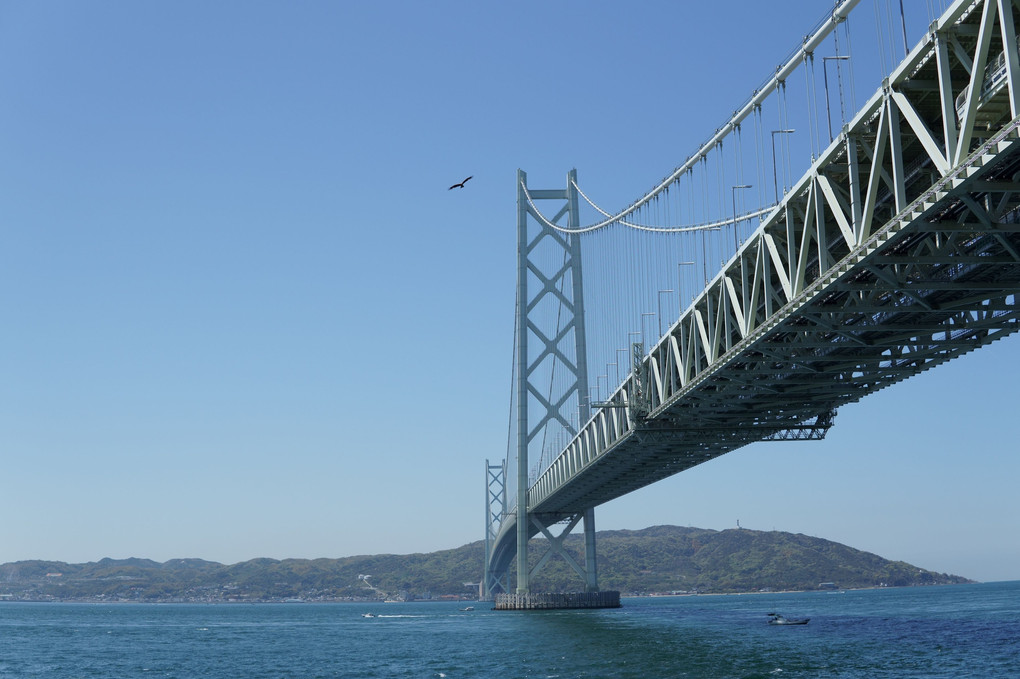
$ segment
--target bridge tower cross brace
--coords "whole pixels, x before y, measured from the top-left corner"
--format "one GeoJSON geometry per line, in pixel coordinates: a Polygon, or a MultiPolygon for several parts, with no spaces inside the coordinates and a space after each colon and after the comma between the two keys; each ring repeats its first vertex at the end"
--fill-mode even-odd
{"type": "MultiPolygon", "coordinates": [[[[545,405],[545,413],[529,413],[529,393],[542,394],[541,387],[533,381],[539,365],[531,364],[527,343],[533,338],[543,345],[539,355],[560,355],[563,368],[574,378],[567,392],[576,398],[579,422],[583,424],[589,417],[589,397],[587,371],[580,238],[578,234],[565,233],[550,226],[534,207],[534,200],[563,200],[563,206],[550,221],[556,225],[566,216],[568,228],[578,228],[580,224],[576,169],[568,172],[566,189],[528,191],[526,173],[518,169],[518,278],[516,322],[517,364],[515,371],[517,376],[517,497],[516,518],[517,540],[517,593],[522,594],[530,592],[530,575],[528,564],[528,542],[533,524],[550,540],[550,551],[563,555],[577,571],[583,571],[586,592],[598,591],[595,541],[594,508],[589,508],[568,522],[568,527],[559,538],[553,538],[540,518],[529,513],[528,494],[530,484],[528,454],[530,442],[551,422],[558,422],[574,436],[577,432],[570,423],[570,416],[559,411],[566,399],[540,399],[545,405]],[[554,295],[559,301],[561,312],[560,327],[549,333],[539,333],[528,315],[545,295],[554,295]],[[561,542],[582,517],[584,522],[585,563],[582,569],[562,550],[561,542]],[[540,263],[531,257],[539,243],[545,241],[553,243],[563,251],[562,265],[555,271],[542,271],[540,263]],[[573,366],[563,359],[556,344],[569,330],[574,336],[575,360],[573,366]],[[535,273],[541,288],[529,297],[529,272],[535,273]],[[532,234],[529,223],[537,224],[537,231],[532,234]],[[570,298],[566,297],[564,288],[569,282],[570,298]]],[[[536,570],[547,560],[548,554],[540,562],[536,570]]]]}

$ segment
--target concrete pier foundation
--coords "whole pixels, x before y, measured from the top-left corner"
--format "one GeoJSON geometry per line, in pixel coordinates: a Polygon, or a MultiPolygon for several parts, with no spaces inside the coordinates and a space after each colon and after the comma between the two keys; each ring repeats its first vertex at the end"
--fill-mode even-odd
{"type": "Polygon", "coordinates": [[[501,593],[495,595],[494,610],[534,610],[617,608],[621,607],[619,591],[603,591],[601,592],[551,593],[501,593]]]}

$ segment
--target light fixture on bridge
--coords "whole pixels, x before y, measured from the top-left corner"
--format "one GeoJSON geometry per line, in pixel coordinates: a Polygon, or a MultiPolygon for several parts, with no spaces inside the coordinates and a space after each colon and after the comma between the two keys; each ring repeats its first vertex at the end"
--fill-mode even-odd
{"type": "MultiPolygon", "coordinates": [[[[775,140],[775,134],[791,134],[796,131],[793,129],[771,130],[773,170],[776,203],[778,204],[779,200],[778,191],[778,185],[776,163],[775,140]]],[[[786,189],[784,180],[784,194],[786,189]]]]}
{"type": "Polygon", "coordinates": [[[645,338],[645,317],[652,316],[656,316],[655,312],[642,312],[641,315],[641,333],[640,333],[642,345],[643,347],[649,345],[645,338]]]}
{"type": "MultiPolygon", "coordinates": [[[[619,368],[621,367],[620,360],[618,354],[623,352],[625,360],[629,355],[629,351],[626,349],[622,349],[618,348],[614,351],[616,352],[617,376],[617,385],[622,383],[619,373],[619,368]]],[[[627,366],[630,365],[625,361],[622,365],[625,371],[628,370],[627,366]]],[[[625,372],[624,374],[625,376],[629,373],[625,372]]]]}
{"type": "Polygon", "coordinates": [[[745,185],[737,185],[732,187],[731,193],[733,212],[733,231],[735,250],[735,254],[739,247],[737,228],[737,217],[735,201],[735,192],[739,189],[748,189],[752,188],[752,185],[743,184],[745,185]]]}
{"type": "Polygon", "coordinates": [[[658,290],[658,309],[659,331],[659,337],[661,337],[664,333],[662,325],[662,294],[671,294],[674,292],[671,288],[666,290],[658,290]]]}
{"type": "MultiPolygon", "coordinates": [[[[678,317],[683,314],[684,307],[683,304],[683,297],[682,293],[684,288],[683,279],[683,266],[695,266],[695,262],[691,261],[685,262],[678,262],[678,302],[679,300],[678,317]]],[[[694,298],[694,295],[691,296],[691,302],[694,298]]]]}
{"type": "MultiPolygon", "coordinates": [[[[838,61],[849,60],[849,56],[844,55],[840,56],[827,56],[823,57],[823,81],[825,90],[826,108],[827,120],[830,144],[833,139],[833,134],[831,124],[831,116],[829,106],[829,98],[827,74],[827,62],[833,60],[838,61]]],[[[841,122],[845,122],[845,112],[841,86],[840,86],[841,122]]]]}

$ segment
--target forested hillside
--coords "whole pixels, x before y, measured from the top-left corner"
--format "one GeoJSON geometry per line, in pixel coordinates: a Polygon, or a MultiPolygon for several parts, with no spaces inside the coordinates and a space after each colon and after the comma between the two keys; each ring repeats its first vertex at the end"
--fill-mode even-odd
{"type": "MultiPolygon", "coordinates": [[[[195,559],[176,559],[162,563],[144,559],[104,560],[82,564],[42,561],[23,561],[0,565],[0,600],[173,601],[281,601],[289,599],[324,601],[398,598],[425,599],[446,596],[475,597],[482,570],[483,543],[479,541],[453,549],[424,554],[359,556],[335,559],[257,559],[230,565],[195,559]]],[[[671,592],[717,593],[774,590],[807,590],[825,587],[851,588],[962,583],[966,578],[930,572],[903,562],[895,562],[827,540],[796,534],[739,529],[720,531],[659,525],[645,530],[600,532],[597,536],[600,584],[605,590],[618,590],[626,595],[671,592]]],[[[552,559],[532,582],[532,591],[571,591],[581,589],[582,582],[562,560],[552,559]]],[[[566,547],[583,561],[581,537],[571,536],[566,547]]],[[[544,551],[543,540],[532,540],[530,555],[535,562],[544,551]]]]}

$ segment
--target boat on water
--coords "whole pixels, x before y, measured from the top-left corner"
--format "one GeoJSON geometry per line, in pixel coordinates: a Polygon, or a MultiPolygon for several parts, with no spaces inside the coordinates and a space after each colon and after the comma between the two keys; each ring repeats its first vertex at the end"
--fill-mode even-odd
{"type": "Polygon", "coordinates": [[[776,613],[768,613],[769,618],[767,622],[770,625],[805,625],[809,623],[810,618],[787,618],[776,613]]]}
{"type": "Polygon", "coordinates": [[[363,612],[362,617],[367,618],[372,618],[376,617],[376,615],[372,613],[364,613],[363,612]]]}
{"type": "Polygon", "coordinates": [[[475,607],[469,606],[462,608],[459,610],[464,611],[473,611],[475,607]]]}

